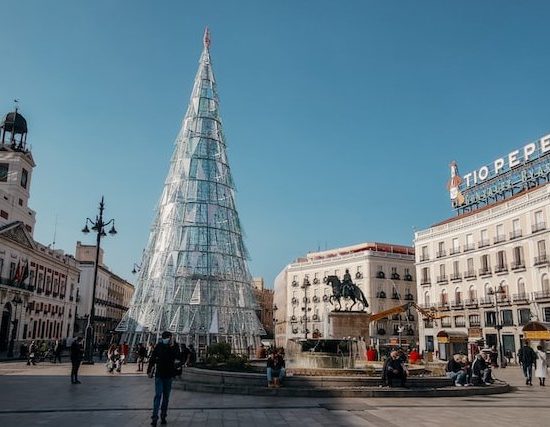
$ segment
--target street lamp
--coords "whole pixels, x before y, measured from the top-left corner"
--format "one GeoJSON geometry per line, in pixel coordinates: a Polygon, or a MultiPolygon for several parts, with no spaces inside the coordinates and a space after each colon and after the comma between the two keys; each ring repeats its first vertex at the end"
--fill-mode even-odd
{"type": "Polygon", "coordinates": [[[99,258],[101,238],[106,236],[105,227],[112,225],[108,233],[112,236],[117,234],[114,224],[115,220],[104,221],[103,216],[103,212],[105,207],[104,200],[103,195],[99,205],[99,214],[94,221],[89,218],[86,218],[85,226],[81,231],[86,234],[90,232],[87,224],[91,224],[91,228],[96,234],[96,255],[95,259],[93,283],[90,312],[88,319],[85,334],[85,347],[84,364],[93,364],[93,351],[94,333],[93,329],[94,325],[95,309],[95,299],[99,258]]]}
{"type": "Polygon", "coordinates": [[[19,320],[17,318],[17,308],[23,301],[19,295],[16,295],[11,302],[15,306],[14,311],[14,319],[12,322],[13,326],[10,341],[8,346],[7,357],[12,358],[14,354],[14,345],[17,334],[18,324],[19,320]]]}
{"type": "Polygon", "coordinates": [[[496,323],[495,328],[497,332],[497,360],[498,366],[502,367],[502,362],[503,358],[502,356],[501,333],[502,325],[500,321],[499,311],[498,304],[498,295],[507,293],[506,289],[503,288],[501,284],[497,289],[489,288],[488,293],[490,295],[495,295],[495,309],[496,323]]]}

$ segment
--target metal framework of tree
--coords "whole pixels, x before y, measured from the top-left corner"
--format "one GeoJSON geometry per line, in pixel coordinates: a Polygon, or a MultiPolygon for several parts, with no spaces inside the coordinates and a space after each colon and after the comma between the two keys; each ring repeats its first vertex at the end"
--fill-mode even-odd
{"type": "Polygon", "coordinates": [[[210,56],[210,36],[207,29],[204,36],[204,46],[190,101],[181,129],[175,142],[175,149],[146,248],[143,254],[134,297],[130,308],[116,330],[124,333],[129,342],[153,340],[162,330],[169,330],[178,336],[180,341],[202,346],[215,342],[229,342],[235,350],[242,351],[258,344],[259,337],[266,334],[256,315],[257,304],[247,263],[248,256],[235,203],[235,191],[226,152],[226,145],[219,110],[219,101],[210,56]]]}

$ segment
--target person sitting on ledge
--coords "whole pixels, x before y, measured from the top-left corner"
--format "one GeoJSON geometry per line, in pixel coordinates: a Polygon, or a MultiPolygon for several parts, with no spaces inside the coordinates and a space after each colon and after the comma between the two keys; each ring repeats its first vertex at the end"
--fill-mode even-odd
{"type": "Polygon", "coordinates": [[[476,354],[476,356],[472,365],[472,383],[475,385],[491,385],[491,372],[489,367],[482,353],[476,354]]]}
{"type": "Polygon", "coordinates": [[[406,387],[406,376],[407,372],[404,363],[397,350],[390,353],[390,357],[385,365],[386,365],[386,373],[385,371],[388,386],[391,387],[393,386],[393,379],[399,379],[401,387],[406,387]]]}
{"type": "Polygon", "coordinates": [[[447,377],[453,380],[456,386],[462,386],[466,385],[466,373],[462,364],[462,357],[460,354],[456,354],[447,362],[446,373],[447,377]]]}
{"type": "Polygon", "coordinates": [[[285,376],[286,372],[285,367],[285,363],[283,354],[276,349],[274,349],[267,359],[267,373],[268,387],[280,387],[285,376]]]}

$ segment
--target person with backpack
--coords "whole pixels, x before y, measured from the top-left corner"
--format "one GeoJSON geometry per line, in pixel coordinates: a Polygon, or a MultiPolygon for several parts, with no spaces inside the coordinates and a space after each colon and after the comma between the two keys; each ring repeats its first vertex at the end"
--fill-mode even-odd
{"type": "Polygon", "coordinates": [[[151,425],[157,427],[159,407],[160,411],[161,424],[166,424],[167,413],[173,377],[177,375],[176,364],[176,359],[180,359],[178,345],[172,343],[172,334],[168,331],[164,331],[161,336],[161,340],[155,347],[149,360],[147,371],[149,378],[155,378],[155,394],[153,404],[152,420],[151,425]]]}
{"type": "Polygon", "coordinates": [[[526,385],[532,385],[532,370],[533,366],[536,362],[537,356],[534,350],[530,346],[528,341],[525,341],[523,345],[518,354],[519,362],[522,367],[524,376],[526,380],[526,385]]]}

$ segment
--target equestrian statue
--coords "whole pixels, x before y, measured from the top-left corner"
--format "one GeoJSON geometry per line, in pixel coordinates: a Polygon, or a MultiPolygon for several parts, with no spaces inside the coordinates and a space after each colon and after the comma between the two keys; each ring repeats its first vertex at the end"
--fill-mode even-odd
{"type": "Polygon", "coordinates": [[[341,311],[341,299],[351,299],[353,303],[347,310],[352,312],[352,308],[359,302],[363,308],[359,311],[364,311],[369,305],[361,289],[357,285],[353,283],[348,269],[346,269],[343,280],[341,283],[338,277],[333,275],[327,277],[327,282],[332,288],[332,294],[329,299],[329,301],[332,305],[335,300],[338,304],[334,311],[341,311]]]}

